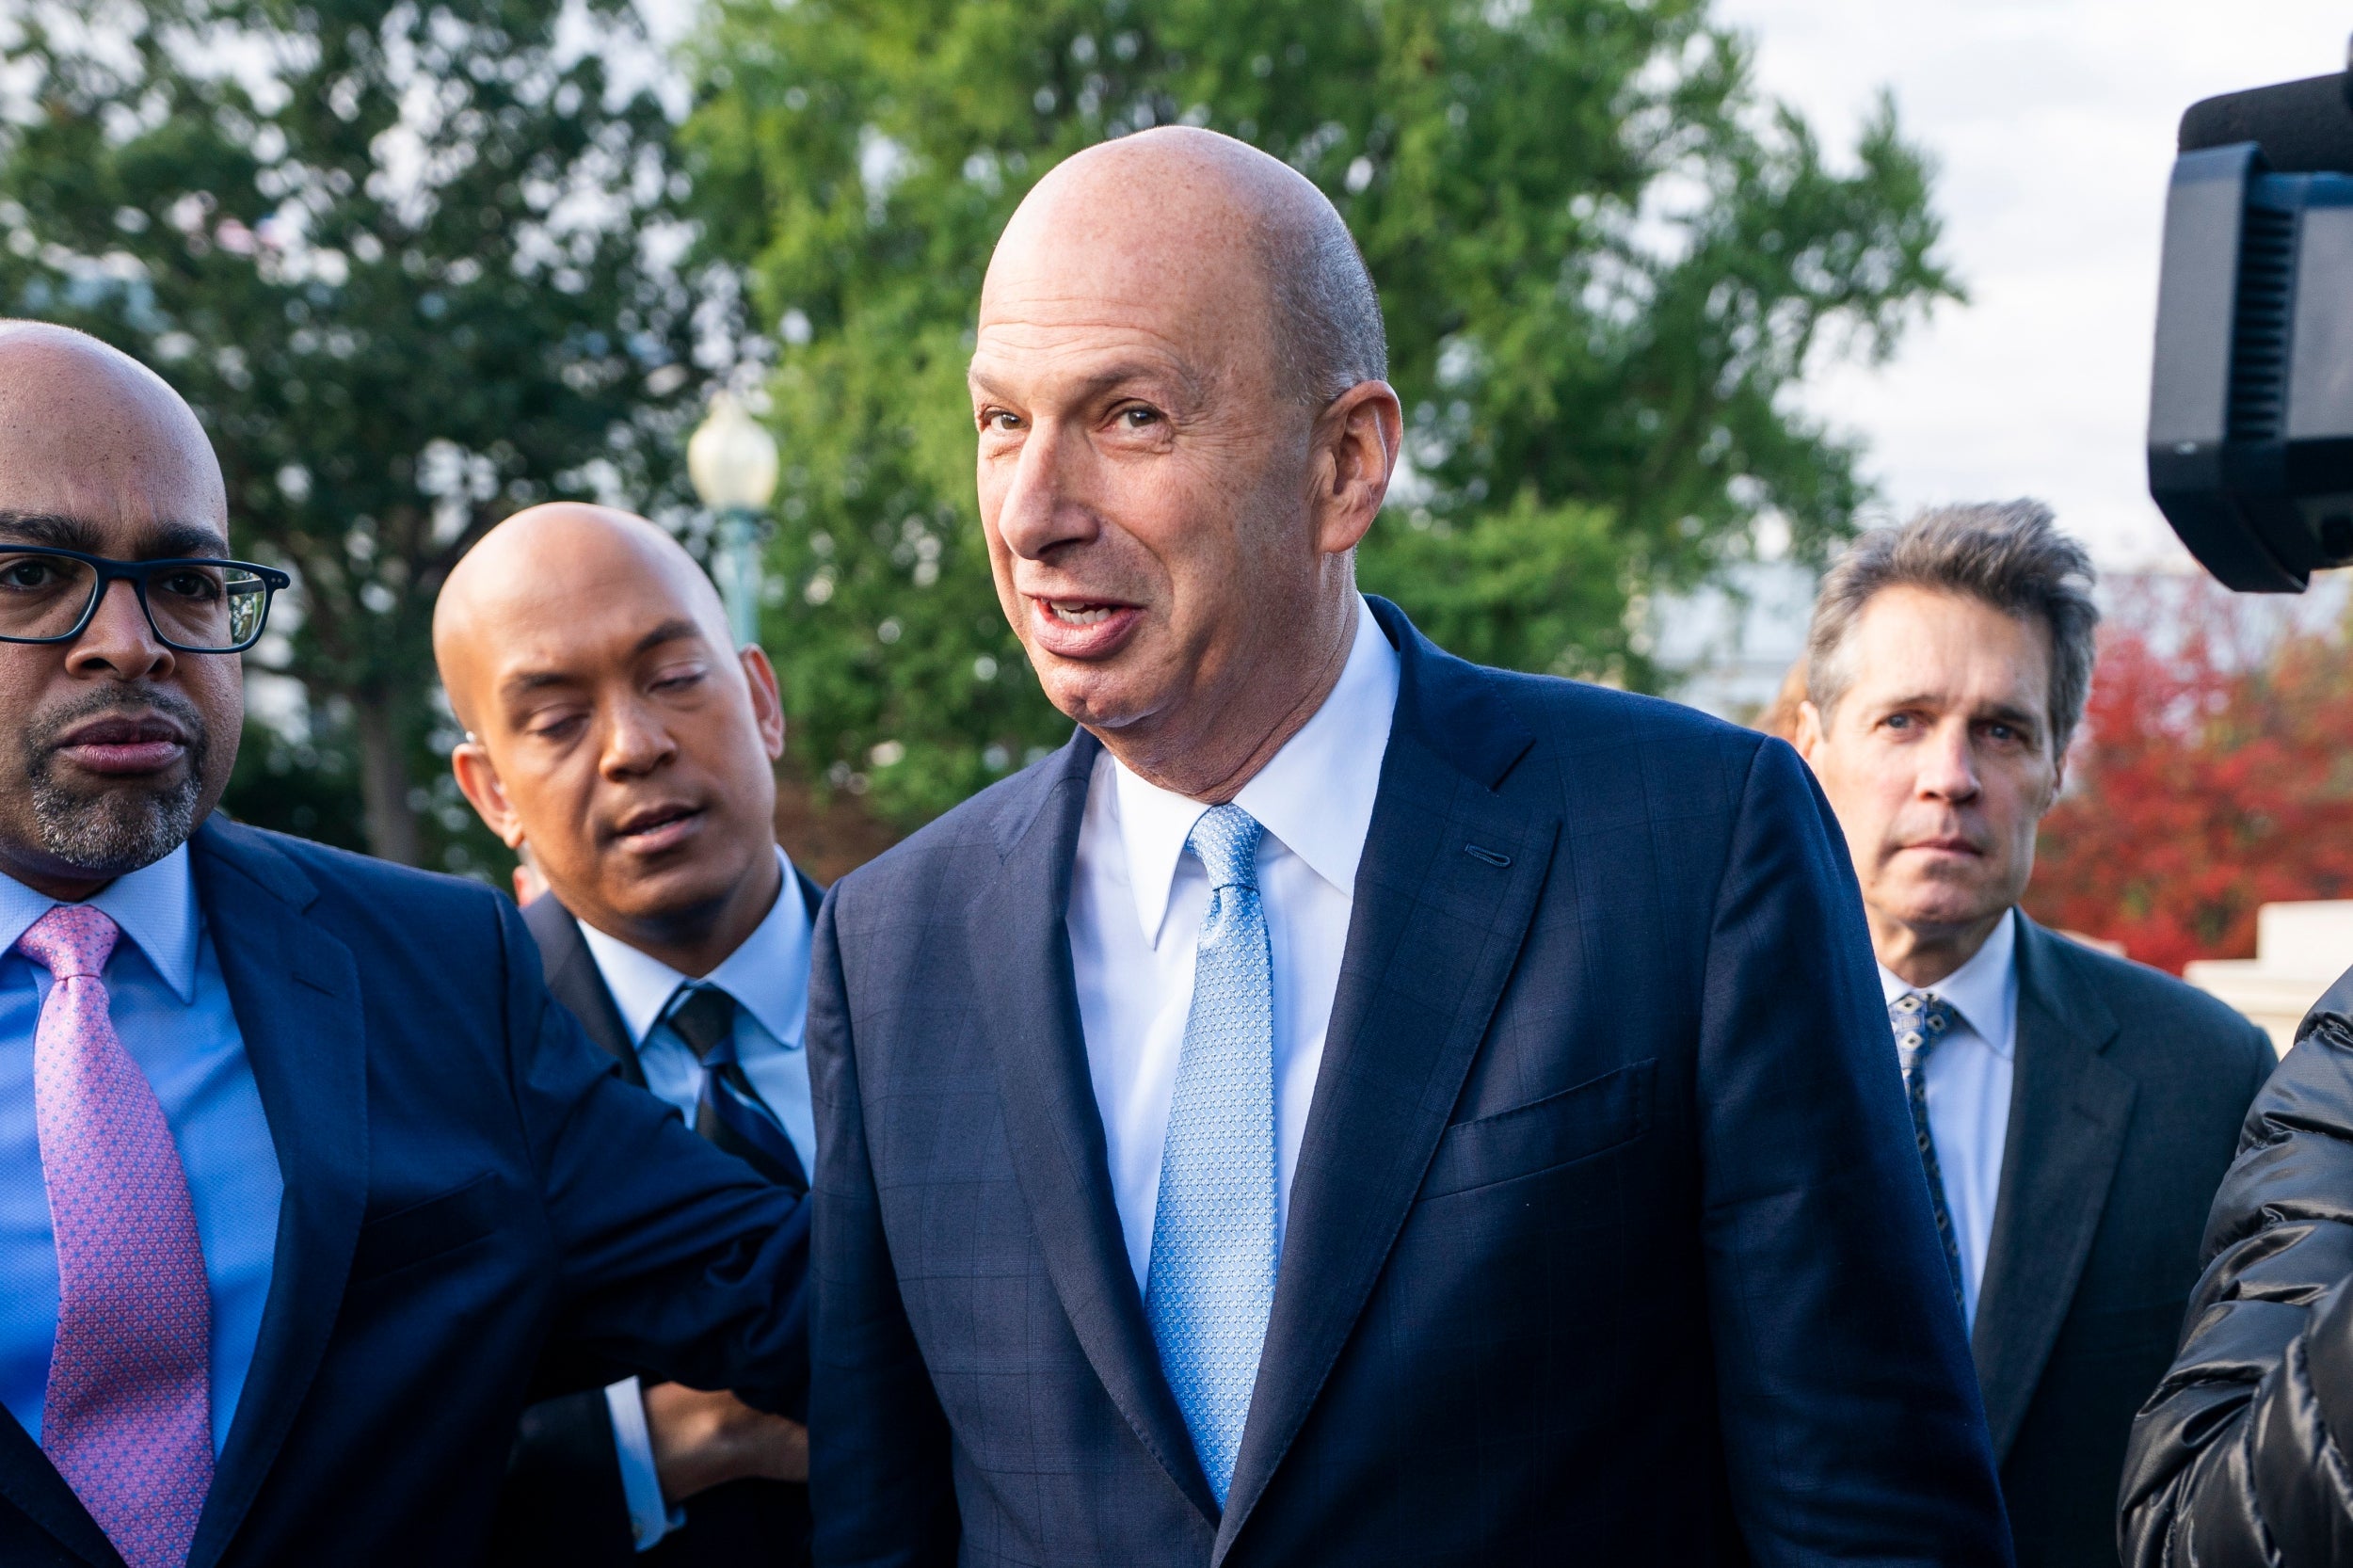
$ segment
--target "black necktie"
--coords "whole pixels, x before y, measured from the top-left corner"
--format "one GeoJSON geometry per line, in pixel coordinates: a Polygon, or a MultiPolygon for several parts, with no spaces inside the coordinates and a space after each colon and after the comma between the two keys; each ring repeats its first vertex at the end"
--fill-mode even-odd
{"type": "Polygon", "coordinates": [[[695,1130],[717,1146],[747,1161],[766,1178],[797,1193],[808,1186],[799,1157],[782,1125],[753,1086],[736,1056],[734,1032],[738,1004],[727,991],[702,982],[682,983],[665,1012],[664,1022],[703,1065],[706,1073],[695,1118],[695,1130]]]}

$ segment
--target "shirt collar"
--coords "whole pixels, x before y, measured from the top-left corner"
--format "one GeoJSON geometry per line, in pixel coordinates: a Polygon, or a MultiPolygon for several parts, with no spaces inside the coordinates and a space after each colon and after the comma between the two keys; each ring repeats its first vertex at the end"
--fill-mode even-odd
{"type": "MultiPolygon", "coordinates": [[[[200,926],[187,846],[184,840],[166,857],[118,877],[86,903],[112,919],[184,1005],[193,1000],[200,926]]],[[[26,929],[59,902],[0,873],[0,953],[11,950],[26,929]]]]}
{"type": "MultiPolygon", "coordinates": [[[[801,1041],[806,1007],[811,931],[809,919],[794,868],[780,847],[776,854],[783,879],[776,902],[761,922],[705,980],[727,991],[776,1041],[791,1046],[801,1041]]],[[[582,920],[580,930],[635,1045],[642,1044],[679,985],[691,977],[582,920]]]]}
{"type": "MultiPolygon", "coordinates": [[[[1400,658],[1360,597],[1354,641],[1338,680],[1317,712],[1239,792],[1235,802],[1342,896],[1353,896],[1355,875],[1368,834],[1400,685],[1400,658]]],[[[1149,783],[1112,758],[1117,820],[1138,918],[1147,944],[1157,948],[1185,840],[1208,806],[1149,783]]]]}
{"type": "Polygon", "coordinates": [[[1965,1024],[2000,1056],[2009,1057],[2014,1046],[2012,1024],[2017,988],[2015,959],[2017,914],[2013,908],[1996,925],[1977,952],[1944,980],[1930,986],[1915,987],[1881,965],[1880,971],[1885,1001],[1892,1002],[1913,990],[1928,991],[1950,1005],[1965,1024]]]}

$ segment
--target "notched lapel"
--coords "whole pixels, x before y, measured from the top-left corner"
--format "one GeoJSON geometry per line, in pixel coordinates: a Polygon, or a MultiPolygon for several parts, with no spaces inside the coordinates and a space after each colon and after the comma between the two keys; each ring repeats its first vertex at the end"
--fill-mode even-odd
{"type": "Polygon", "coordinates": [[[1112,1198],[1105,1138],[1094,1091],[1077,1003],[1066,922],[1072,864],[1097,743],[1081,733],[1051,775],[1042,801],[1011,805],[999,840],[1003,857],[999,876],[969,907],[967,950],[988,960],[970,965],[981,1021],[996,1063],[1011,1156],[1048,1272],[1089,1363],[1142,1443],[1206,1519],[1219,1512],[1160,1366],[1112,1198]]]}
{"type": "Polygon", "coordinates": [[[1521,949],[1549,868],[1560,825],[1557,813],[1510,801],[1493,790],[1533,740],[1472,668],[1435,651],[1384,602],[1374,601],[1401,654],[1401,700],[1356,885],[1354,907],[1322,1061],[1293,1183],[1275,1299],[1216,1554],[1227,1553],[1299,1430],[1366,1304],[1414,1200],[1521,949]]]}
{"type": "Polygon", "coordinates": [[[549,991],[574,1015],[592,1042],[618,1063],[623,1079],[642,1088],[646,1080],[630,1033],[576,920],[551,893],[523,907],[522,917],[537,946],[549,991]]]}
{"type": "Polygon", "coordinates": [[[357,968],[349,950],[301,916],[317,895],[300,871],[256,834],[209,824],[194,840],[197,890],[263,1102],[284,1185],[271,1287],[251,1367],[191,1552],[189,1568],[209,1568],[231,1543],[286,1436],[330,1338],[365,1206],[368,1157],[364,1021],[357,968]]]}
{"type": "Polygon", "coordinates": [[[0,1496],[94,1568],[122,1568],[123,1561],[71,1488],[21,1425],[5,1411],[0,1411],[0,1496]]]}
{"type": "Polygon", "coordinates": [[[1972,1344],[1997,1464],[2005,1462],[2072,1302],[2102,1216],[2129,1124],[2137,1085],[2101,1054],[2119,1030],[2117,1021],[2097,992],[2076,982],[2057,938],[2021,916],[2018,945],[2019,998],[2014,1080],[1999,1192],[1972,1344]]]}

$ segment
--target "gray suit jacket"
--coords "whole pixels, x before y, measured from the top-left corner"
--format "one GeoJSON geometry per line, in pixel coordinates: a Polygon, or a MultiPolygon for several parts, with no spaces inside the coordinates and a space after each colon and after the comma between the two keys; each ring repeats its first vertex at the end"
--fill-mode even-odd
{"type": "Polygon", "coordinates": [[[1973,1348],[2022,1568],[2115,1562],[2117,1495],[2132,1417],[2171,1363],[2188,1294],[2198,1279],[2201,1238],[2216,1189],[2231,1161],[2247,1108],[2277,1060],[2265,1033],[2217,1000],[2153,968],[2107,956],[2021,920],[2016,1068],[2000,1186],[1973,1348]]]}

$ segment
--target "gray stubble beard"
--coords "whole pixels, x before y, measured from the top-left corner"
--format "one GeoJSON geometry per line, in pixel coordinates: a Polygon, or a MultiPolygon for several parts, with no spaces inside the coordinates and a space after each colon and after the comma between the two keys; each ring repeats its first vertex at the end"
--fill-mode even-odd
{"type": "Polygon", "coordinates": [[[171,693],[151,689],[138,694],[146,705],[170,714],[190,735],[185,767],[176,783],[157,792],[126,786],[88,792],[65,784],[55,776],[56,736],[84,719],[125,706],[121,695],[108,694],[104,701],[80,704],[46,718],[22,740],[36,836],[42,852],[92,875],[120,876],[166,857],[191,835],[205,776],[209,737],[201,717],[192,704],[171,693]]]}

